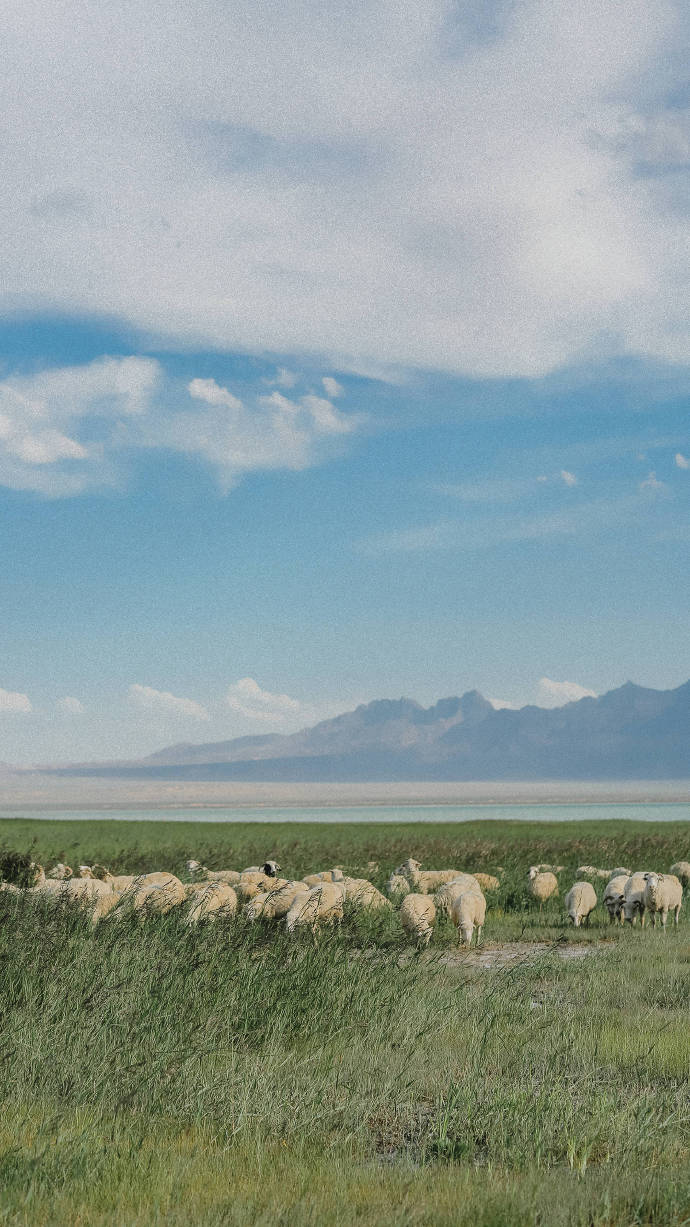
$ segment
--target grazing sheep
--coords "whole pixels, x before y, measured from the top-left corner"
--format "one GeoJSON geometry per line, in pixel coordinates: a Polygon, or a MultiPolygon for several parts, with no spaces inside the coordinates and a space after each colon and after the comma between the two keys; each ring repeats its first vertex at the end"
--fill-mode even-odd
{"type": "Polygon", "coordinates": [[[404,876],[416,893],[427,894],[433,893],[441,886],[456,879],[459,875],[459,871],[454,869],[433,871],[429,870],[422,871],[420,862],[408,857],[408,860],[396,869],[395,873],[404,876]]]}
{"type": "Polygon", "coordinates": [[[260,917],[267,920],[281,919],[285,917],[293,904],[298,897],[305,898],[310,889],[304,882],[297,880],[289,880],[281,885],[258,893],[246,904],[244,911],[249,920],[255,920],[260,917]]]}
{"type": "Polygon", "coordinates": [[[358,907],[372,909],[391,908],[391,903],[372,883],[365,879],[345,877],[343,883],[345,890],[346,900],[358,907]]]}
{"type": "Polygon", "coordinates": [[[164,915],[185,901],[186,894],[184,885],[173,874],[154,873],[138,876],[127,891],[116,896],[120,905],[115,914],[120,919],[129,908],[137,912],[157,912],[164,915]],[[151,880],[161,878],[161,881],[151,880]]]}
{"type": "Polygon", "coordinates": [[[199,877],[205,881],[216,881],[225,883],[234,886],[239,880],[241,875],[237,870],[220,870],[216,871],[210,870],[195,860],[187,860],[186,865],[188,873],[193,877],[199,877]]]}
{"type": "Polygon", "coordinates": [[[263,865],[248,865],[247,868],[242,870],[241,878],[246,874],[265,874],[266,877],[277,877],[277,872],[280,868],[280,865],[277,865],[275,860],[265,860],[263,865]]]}
{"type": "Polygon", "coordinates": [[[427,946],[431,938],[436,917],[436,910],[433,900],[427,895],[415,893],[410,893],[403,899],[399,914],[402,927],[407,935],[415,940],[418,947],[427,946]]]}
{"type": "Polygon", "coordinates": [[[482,893],[472,890],[467,890],[458,895],[454,901],[451,913],[452,920],[458,931],[458,940],[470,947],[474,929],[476,929],[476,943],[478,945],[484,923],[486,910],[486,901],[482,893]]]}
{"type": "Polygon", "coordinates": [[[565,866],[561,865],[555,865],[547,863],[540,863],[530,867],[530,872],[533,868],[537,873],[546,872],[552,872],[556,874],[562,872],[565,866]]]}
{"type": "Polygon", "coordinates": [[[610,871],[610,879],[619,876],[624,876],[628,877],[631,876],[631,870],[627,868],[618,866],[620,867],[616,867],[610,871]]]}
{"type": "Polygon", "coordinates": [[[344,882],[344,876],[341,867],[334,867],[333,869],[318,872],[304,876],[302,881],[311,888],[319,885],[324,882],[344,882]]]}
{"type": "Polygon", "coordinates": [[[609,922],[618,921],[623,924],[624,889],[630,875],[624,874],[619,874],[611,878],[605,889],[603,902],[609,913],[609,922]]]}
{"type": "Polygon", "coordinates": [[[669,910],[674,912],[674,924],[678,925],[679,913],[682,905],[683,893],[682,885],[677,875],[649,873],[645,875],[644,905],[651,915],[652,927],[655,927],[657,912],[661,917],[662,926],[665,930],[669,910]]]}
{"type": "Polygon", "coordinates": [[[676,876],[681,882],[684,888],[687,888],[690,884],[690,863],[686,861],[679,861],[672,865],[670,869],[670,873],[676,876]]]}
{"type": "Polygon", "coordinates": [[[321,882],[320,884],[309,889],[306,895],[297,894],[286,915],[287,932],[293,933],[297,927],[307,925],[315,932],[317,924],[333,923],[342,920],[345,889],[342,883],[330,882],[321,882]]]}
{"type": "Polygon", "coordinates": [[[118,893],[123,893],[131,887],[135,880],[135,875],[111,875],[110,884],[113,890],[118,893]]]}
{"type": "Polygon", "coordinates": [[[119,902],[119,896],[113,892],[109,884],[93,878],[74,878],[65,880],[46,879],[39,885],[31,889],[30,893],[36,897],[59,900],[61,902],[74,903],[91,911],[93,926],[119,902]]]}
{"type": "Polygon", "coordinates": [[[407,879],[400,874],[392,873],[389,879],[386,888],[388,894],[392,897],[401,897],[411,892],[410,884],[407,879]]]}
{"type": "Polygon", "coordinates": [[[268,876],[260,872],[243,872],[238,882],[234,883],[234,888],[241,899],[246,902],[261,892],[269,892],[286,884],[287,880],[268,876]]]}
{"type": "Polygon", "coordinates": [[[478,872],[473,875],[482,890],[494,891],[500,889],[500,880],[496,877],[482,872],[478,872]]]}
{"type": "Polygon", "coordinates": [[[477,880],[473,875],[465,874],[458,874],[452,881],[444,884],[434,893],[434,901],[437,912],[441,912],[450,917],[455,900],[463,893],[470,890],[481,893],[481,889],[477,880]]]}
{"type": "Polygon", "coordinates": [[[624,889],[624,920],[631,925],[635,923],[639,913],[642,928],[645,924],[645,908],[644,895],[646,883],[646,874],[642,872],[637,872],[629,876],[624,889]]]}
{"type": "Polygon", "coordinates": [[[539,902],[540,911],[547,900],[553,896],[558,894],[558,882],[554,873],[549,871],[540,872],[534,865],[529,872],[529,890],[533,898],[539,902]]]}
{"type": "Polygon", "coordinates": [[[590,915],[597,904],[597,896],[591,883],[584,881],[576,881],[565,896],[565,909],[575,927],[579,927],[583,921],[588,924],[590,915]]]}
{"type": "Polygon", "coordinates": [[[90,866],[83,864],[78,867],[78,878],[92,878],[93,874],[90,866]]]}
{"type": "Polygon", "coordinates": [[[188,925],[198,924],[201,920],[215,919],[220,916],[227,917],[234,915],[237,910],[238,902],[236,893],[229,884],[222,882],[209,882],[203,890],[197,892],[196,897],[191,903],[186,919],[188,925]]]}
{"type": "Polygon", "coordinates": [[[73,872],[72,868],[65,864],[58,862],[55,866],[46,873],[46,878],[52,880],[57,880],[64,881],[73,878],[73,872]]]}

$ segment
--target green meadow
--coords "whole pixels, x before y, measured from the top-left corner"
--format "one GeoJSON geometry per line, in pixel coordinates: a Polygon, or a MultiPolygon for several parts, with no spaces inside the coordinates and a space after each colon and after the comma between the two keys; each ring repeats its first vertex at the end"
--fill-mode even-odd
{"type": "Polygon", "coordinates": [[[568,928],[559,899],[539,909],[526,892],[526,868],[534,861],[557,861],[564,894],[579,863],[667,870],[674,859],[690,859],[690,827],[683,823],[619,822],[323,825],[17,821],[0,822],[0,844],[42,861],[101,862],[118,873],[168,868],[186,879],[185,862],[191,856],[212,868],[241,867],[273,856],[289,877],[337,864],[382,886],[393,868],[409,855],[432,867],[500,872],[501,886],[489,903],[480,955],[503,954],[491,966],[458,948],[452,925],[440,922],[429,951],[417,955],[401,932],[395,912],[349,912],[335,931],[289,938],[282,927],[236,919],[189,929],[176,914],[90,926],[87,918],[64,906],[0,894],[0,1078],[0,1224],[247,1227],[251,1224],[518,1227],[602,1227],[690,1223],[690,918],[682,913],[677,931],[612,927],[600,906],[587,929],[568,928]]]}

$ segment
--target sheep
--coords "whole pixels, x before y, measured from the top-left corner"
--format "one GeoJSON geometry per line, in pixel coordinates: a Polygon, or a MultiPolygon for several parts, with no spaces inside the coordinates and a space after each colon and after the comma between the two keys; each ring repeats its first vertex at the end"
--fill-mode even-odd
{"type": "Polygon", "coordinates": [[[213,871],[202,865],[197,860],[188,860],[186,863],[187,872],[193,877],[200,876],[203,881],[216,881],[225,883],[234,886],[240,879],[240,872],[235,870],[223,870],[213,871]]]}
{"type": "Polygon", "coordinates": [[[494,891],[500,889],[500,882],[498,878],[492,875],[481,872],[478,872],[473,875],[482,890],[494,891]]]}
{"type": "Polygon", "coordinates": [[[332,882],[321,882],[320,884],[309,889],[306,895],[297,894],[286,915],[286,928],[289,933],[293,933],[297,927],[308,924],[314,934],[318,923],[333,923],[342,920],[345,895],[345,888],[342,883],[332,882]]]}
{"type": "Polygon", "coordinates": [[[610,880],[618,876],[625,876],[627,877],[631,876],[631,870],[627,868],[621,866],[613,868],[610,872],[610,880]]]}
{"type": "Polygon", "coordinates": [[[276,888],[257,893],[246,905],[244,911],[248,919],[253,921],[261,917],[268,920],[281,919],[285,917],[293,904],[298,897],[306,898],[310,889],[303,881],[293,880],[284,883],[276,888]]]}
{"type": "Polygon", "coordinates": [[[470,947],[474,929],[476,929],[476,943],[478,945],[484,923],[486,910],[486,901],[481,891],[466,890],[455,898],[450,915],[458,931],[458,940],[470,947]]]}
{"type": "Polygon", "coordinates": [[[567,893],[564,900],[566,912],[572,921],[575,927],[579,927],[583,921],[588,924],[590,915],[597,904],[597,896],[590,882],[584,881],[576,881],[567,893]]]}
{"type": "Polygon", "coordinates": [[[52,898],[62,902],[75,903],[91,911],[92,921],[94,927],[101,918],[115,907],[120,898],[111,888],[108,883],[92,878],[74,878],[66,880],[47,879],[37,886],[31,889],[30,894],[40,898],[52,898]]]}
{"type": "Polygon", "coordinates": [[[410,893],[403,899],[400,909],[400,920],[403,929],[408,936],[415,939],[418,948],[428,945],[431,938],[436,917],[436,909],[433,900],[427,895],[416,893],[410,893]]]}
{"type": "Polygon", "coordinates": [[[259,893],[274,890],[286,884],[286,879],[269,877],[261,872],[254,872],[244,871],[238,882],[234,884],[234,888],[241,899],[246,902],[259,893]]]}
{"type": "Polygon", "coordinates": [[[118,893],[122,893],[129,889],[135,880],[135,875],[111,875],[110,883],[113,890],[118,893]]]}
{"type": "Polygon", "coordinates": [[[437,910],[450,917],[453,905],[458,896],[466,891],[471,890],[481,893],[481,889],[477,880],[473,875],[465,874],[457,874],[453,880],[441,886],[434,894],[434,902],[437,910]]]}
{"type": "Polygon", "coordinates": [[[679,913],[682,905],[683,891],[682,885],[677,875],[649,873],[645,875],[644,903],[645,908],[649,911],[653,927],[655,927],[657,913],[660,913],[662,926],[665,930],[669,910],[674,912],[674,924],[678,925],[679,913]]]}
{"type": "Polygon", "coordinates": [[[672,865],[669,872],[674,875],[680,880],[683,887],[686,888],[690,885],[690,863],[686,861],[679,861],[672,865]]]}
{"type": "Polygon", "coordinates": [[[409,857],[406,862],[395,870],[395,874],[400,874],[406,878],[415,892],[423,894],[432,894],[441,886],[456,879],[459,871],[453,869],[434,871],[421,871],[421,863],[409,857]]]}
{"type": "Polygon", "coordinates": [[[120,894],[115,893],[119,905],[115,914],[120,920],[129,908],[140,913],[154,911],[164,915],[185,901],[186,894],[184,885],[173,874],[154,873],[137,876],[129,889],[120,894]]]}
{"type": "Polygon", "coordinates": [[[641,927],[645,926],[645,908],[644,895],[646,883],[646,876],[644,872],[637,872],[629,876],[624,888],[624,920],[631,925],[635,923],[638,913],[641,920],[641,927]]]}
{"type": "Polygon", "coordinates": [[[268,860],[260,866],[256,865],[245,868],[240,876],[251,873],[262,873],[266,876],[276,878],[281,866],[272,860],[268,860]]]}
{"type": "Polygon", "coordinates": [[[565,866],[561,865],[555,865],[548,863],[540,863],[530,867],[530,873],[533,868],[537,873],[546,872],[551,872],[555,874],[562,872],[565,866]]]}
{"type": "Polygon", "coordinates": [[[558,894],[558,882],[554,873],[549,871],[539,872],[534,865],[529,872],[529,890],[533,898],[539,901],[540,912],[542,909],[543,903],[553,896],[558,894]]]}
{"type": "Polygon", "coordinates": [[[396,897],[400,897],[410,893],[411,889],[410,885],[407,879],[400,874],[392,873],[386,886],[386,890],[389,896],[396,897]]]}
{"type": "Polygon", "coordinates": [[[344,876],[341,867],[334,867],[333,869],[318,872],[304,876],[302,880],[311,888],[319,885],[323,882],[344,882],[344,876]]]}
{"type": "Polygon", "coordinates": [[[186,917],[186,923],[190,925],[197,924],[200,920],[215,919],[219,916],[229,917],[236,913],[238,904],[237,894],[229,884],[222,882],[209,882],[203,890],[197,892],[196,897],[192,902],[186,917]]]}
{"type": "Polygon", "coordinates": [[[65,864],[58,862],[53,868],[46,873],[47,879],[64,881],[73,878],[73,872],[72,868],[65,864]]]}
{"type": "Polygon", "coordinates": [[[605,889],[603,902],[609,913],[609,923],[616,921],[623,923],[623,910],[625,886],[630,875],[618,874],[611,878],[605,889]]]}
{"type": "Polygon", "coordinates": [[[345,877],[343,881],[347,901],[360,907],[374,909],[388,908],[392,906],[390,902],[372,883],[365,879],[345,877]]]}

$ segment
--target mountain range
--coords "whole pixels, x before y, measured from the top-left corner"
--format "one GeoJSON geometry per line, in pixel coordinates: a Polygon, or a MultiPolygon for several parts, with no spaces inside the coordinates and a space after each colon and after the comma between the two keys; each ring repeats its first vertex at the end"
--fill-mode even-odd
{"type": "Polygon", "coordinates": [[[203,744],[178,743],[137,761],[87,764],[51,769],[51,774],[145,779],[269,781],[293,782],[518,780],[679,779],[690,777],[690,682],[665,692],[628,683],[599,697],[587,697],[552,710],[529,705],[518,710],[496,708],[476,690],[442,700],[427,709],[411,699],[377,700],[293,734],[271,734],[203,744]]]}

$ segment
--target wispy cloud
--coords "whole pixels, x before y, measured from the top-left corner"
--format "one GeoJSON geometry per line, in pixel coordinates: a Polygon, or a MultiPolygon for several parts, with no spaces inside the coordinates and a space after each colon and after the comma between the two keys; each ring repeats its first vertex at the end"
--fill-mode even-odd
{"type": "Polygon", "coordinates": [[[28,713],[33,710],[31,702],[28,696],[23,693],[10,691],[0,688],[0,714],[5,713],[28,713]]]}
{"type": "Polygon", "coordinates": [[[660,494],[668,490],[667,484],[663,481],[657,478],[655,471],[651,471],[646,478],[639,485],[640,491],[656,494],[660,494]]]}
{"type": "Polygon", "coordinates": [[[560,476],[565,485],[571,488],[576,486],[578,483],[577,477],[570,471],[564,469],[560,471],[560,476]]]}
{"type": "Polygon", "coordinates": [[[77,698],[72,696],[66,696],[57,701],[56,706],[57,710],[66,715],[79,715],[85,713],[85,708],[81,701],[77,698]]]}
{"type": "Polygon", "coordinates": [[[226,697],[227,704],[230,709],[248,720],[278,724],[298,716],[302,710],[299,702],[285,694],[278,694],[262,689],[252,677],[246,677],[240,679],[229,687],[226,697]]]}
{"type": "Polygon", "coordinates": [[[209,719],[209,714],[205,707],[194,700],[176,696],[170,692],[158,690],[138,683],[130,685],[128,693],[131,702],[142,710],[156,713],[160,716],[187,719],[198,721],[205,721],[209,719]]]}
{"type": "Polygon", "coordinates": [[[675,466],[683,470],[687,470],[690,469],[690,460],[681,453],[677,452],[675,456],[675,466]]]}

